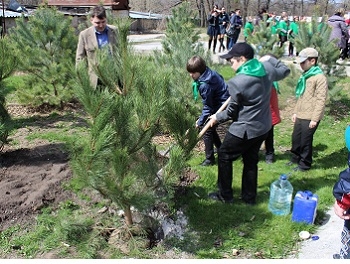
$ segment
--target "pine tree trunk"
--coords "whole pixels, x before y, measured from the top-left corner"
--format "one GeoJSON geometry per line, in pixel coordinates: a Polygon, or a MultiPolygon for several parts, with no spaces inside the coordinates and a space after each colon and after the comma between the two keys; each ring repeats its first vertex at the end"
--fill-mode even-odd
{"type": "Polygon", "coordinates": [[[127,205],[125,209],[124,207],[125,219],[127,226],[131,226],[133,224],[132,215],[130,207],[130,205],[128,205],[128,207],[127,205]]]}

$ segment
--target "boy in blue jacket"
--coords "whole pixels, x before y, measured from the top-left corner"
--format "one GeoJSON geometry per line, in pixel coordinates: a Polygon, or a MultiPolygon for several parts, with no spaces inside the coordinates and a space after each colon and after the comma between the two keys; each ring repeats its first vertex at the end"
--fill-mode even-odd
{"type": "Polygon", "coordinates": [[[340,254],[334,254],[333,257],[335,259],[350,259],[350,198],[350,126],[348,126],[345,131],[345,137],[346,145],[349,151],[348,156],[348,168],[339,173],[339,180],[335,184],[333,188],[333,194],[336,200],[334,206],[334,210],[336,215],[343,219],[344,219],[344,226],[341,235],[341,245],[340,254]]]}
{"type": "MultiPolygon", "coordinates": [[[[194,98],[196,101],[199,93],[202,99],[203,107],[202,112],[196,123],[197,128],[203,127],[207,121],[209,116],[216,113],[216,112],[225,102],[228,99],[229,95],[226,84],[222,76],[215,71],[210,69],[202,57],[195,55],[188,60],[186,68],[194,82],[192,83],[194,98]]],[[[215,126],[208,129],[203,136],[203,140],[205,145],[205,153],[206,159],[200,164],[203,166],[215,165],[214,148],[214,144],[218,150],[221,145],[221,140],[216,130],[217,126],[215,126]]]]}

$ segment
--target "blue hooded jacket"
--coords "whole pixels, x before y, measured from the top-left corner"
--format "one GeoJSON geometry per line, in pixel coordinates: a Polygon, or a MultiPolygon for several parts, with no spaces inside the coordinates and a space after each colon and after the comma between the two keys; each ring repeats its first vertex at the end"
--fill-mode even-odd
{"type": "Polygon", "coordinates": [[[200,95],[202,99],[203,106],[202,113],[197,122],[197,126],[203,126],[207,120],[209,116],[216,113],[216,112],[229,97],[229,93],[227,89],[227,85],[225,81],[221,75],[207,67],[205,71],[198,79],[200,85],[198,89],[200,95]]]}
{"type": "MultiPolygon", "coordinates": [[[[336,199],[339,205],[343,208],[349,208],[347,211],[350,213],[350,126],[347,126],[346,130],[345,131],[345,140],[346,146],[348,150],[348,168],[340,172],[339,177],[339,179],[335,184],[333,188],[333,195],[336,199]]],[[[350,228],[350,220],[345,220],[345,225],[349,230],[350,228]]]]}

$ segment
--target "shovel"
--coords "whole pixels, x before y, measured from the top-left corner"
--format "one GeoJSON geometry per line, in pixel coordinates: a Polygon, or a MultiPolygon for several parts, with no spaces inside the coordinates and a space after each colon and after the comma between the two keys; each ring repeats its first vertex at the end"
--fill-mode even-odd
{"type": "MultiPolygon", "coordinates": [[[[202,129],[198,135],[198,140],[201,139],[201,138],[210,127],[210,122],[207,122],[207,123],[202,129]]],[[[231,98],[230,96],[218,110],[217,110],[215,114],[222,112],[227,106],[231,98]]],[[[170,145],[163,153],[160,153],[161,156],[166,157],[169,152],[174,145],[174,144],[170,145]]],[[[186,136],[188,133],[188,129],[185,134],[186,136]]]]}

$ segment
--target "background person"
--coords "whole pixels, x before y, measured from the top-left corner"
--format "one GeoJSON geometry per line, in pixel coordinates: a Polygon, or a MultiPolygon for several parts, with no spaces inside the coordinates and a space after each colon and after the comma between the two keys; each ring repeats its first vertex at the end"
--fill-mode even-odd
{"type": "MultiPolygon", "coordinates": [[[[295,38],[298,34],[299,30],[299,26],[298,21],[299,23],[299,17],[294,15],[293,20],[289,25],[288,35],[289,43],[288,52],[289,50],[289,57],[293,57],[294,55],[294,44],[295,38]]],[[[296,50],[296,54],[298,57],[298,53],[296,50]]]]}
{"type": "Polygon", "coordinates": [[[247,42],[247,38],[253,35],[254,31],[254,29],[253,18],[250,16],[248,16],[247,19],[246,23],[245,23],[243,32],[244,36],[244,41],[247,42]]]}
{"type": "Polygon", "coordinates": [[[99,81],[97,76],[93,69],[94,64],[96,64],[96,50],[106,48],[110,52],[114,52],[114,48],[117,43],[117,38],[118,34],[117,29],[115,26],[107,24],[106,11],[103,6],[97,6],[92,9],[91,14],[90,21],[92,26],[80,32],[79,37],[78,43],[76,51],[76,64],[87,60],[90,79],[91,84],[95,89],[97,86],[99,81]]]}
{"type": "Polygon", "coordinates": [[[340,9],[336,9],[334,15],[330,16],[328,20],[328,25],[332,26],[332,31],[330,37],[330,41],[334,39],[338,39],[337,45],[340,51],[339,59],[344,60],[349,57],[348,56],[348,45],[347,45],[349,38],[349,32],[345,22],[344,13],[345,15],[345,9],[343,8],[338,8],[340,9]]]}
{"type": "Polygon", "coordinates": [[[213,41],[213,52],[215,55],[216,51],[217,39],[220,32],[219,21],[219,10],[217,5],[214,5],[213,8],[207,18],[209,25],[208,24],[207,35],[209,36],[208,45],[208,50],[212,49],[211,48],[211,47],[213,41]]]}
{"type": "Polygon", "coordinates": [[[224,44],[223,44],[226,31],[226,27],[229,22],[229,16],[226,12],[225,6],[224,8],[223,6],[219,15],[219,22],[220,30],[218,38],[219,40],[219,52],[224,51],[225,49],[225,48],[224,44]]]}
{"type": "Polygon", "coordinates": [[[243,23],[241,15],[241,10],[239,9],[235,9],[234,13],[230,18],[230,22],[231,26],[235,29],[234,32],[234,33],[230,38],[227,49],[231,49],[232,47],[237,41],[239,37],[243,23]]]}
{"type": "Polygon", "coordinates": [[[279,35],[280,47],[283,47],[284,44],[287,40],[288,31],[289,23],[288,17],[285,12],[282,12],[282,15],[277,25],[277,30],[279,30],[279,35]]]}

